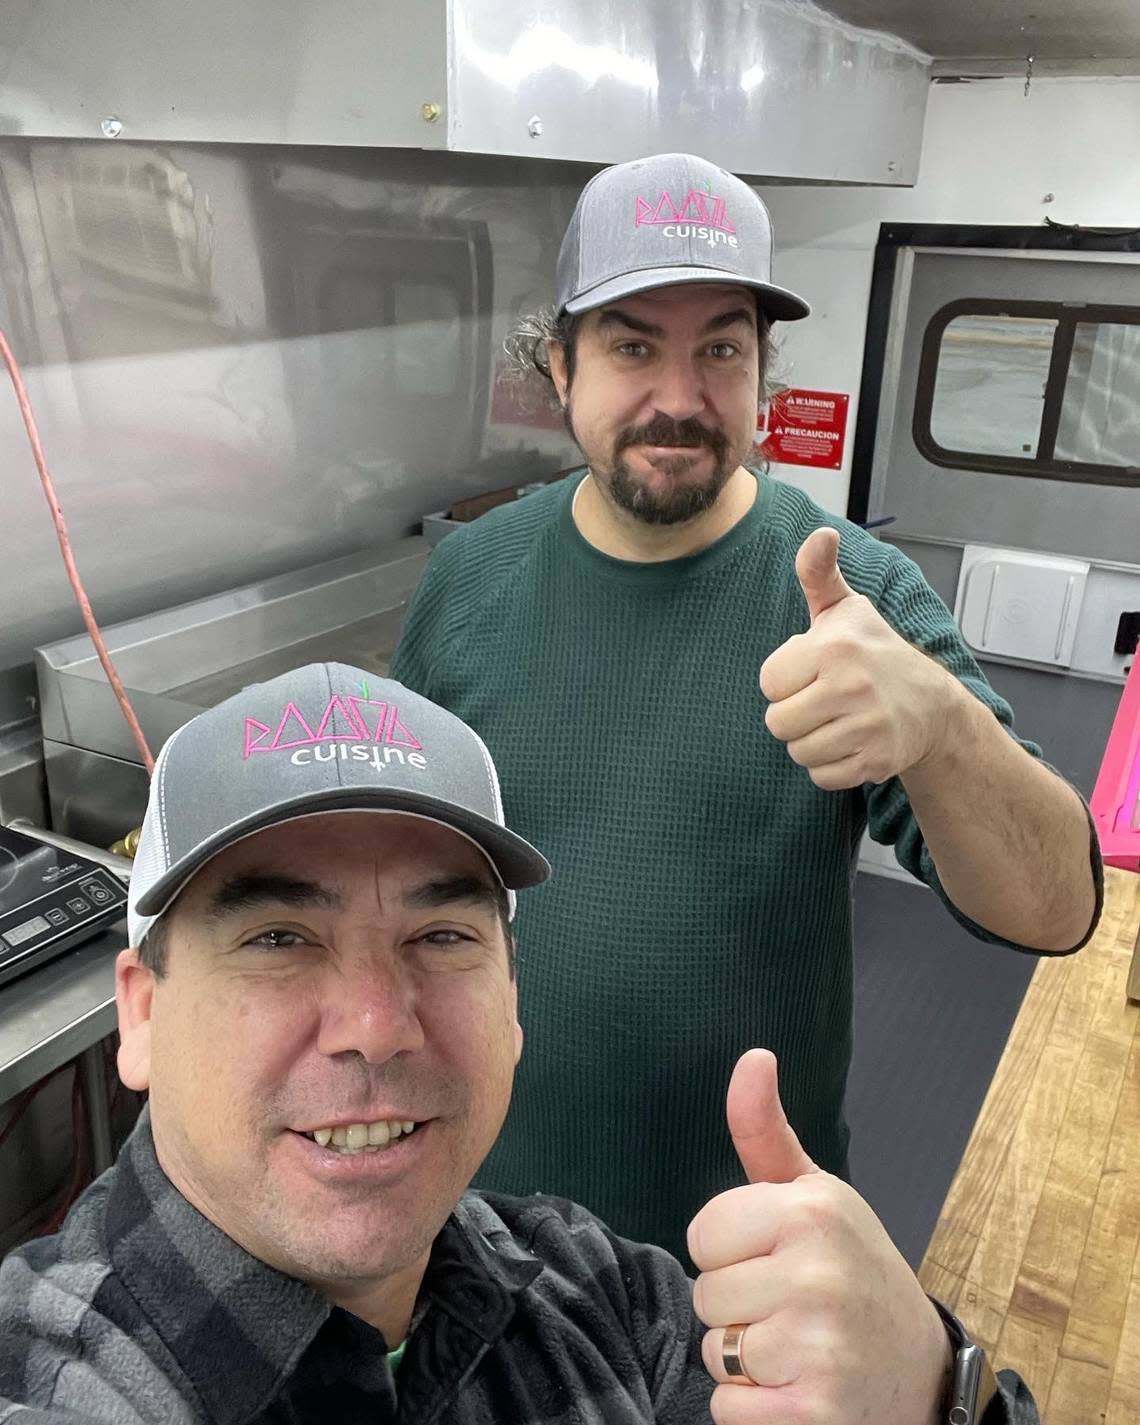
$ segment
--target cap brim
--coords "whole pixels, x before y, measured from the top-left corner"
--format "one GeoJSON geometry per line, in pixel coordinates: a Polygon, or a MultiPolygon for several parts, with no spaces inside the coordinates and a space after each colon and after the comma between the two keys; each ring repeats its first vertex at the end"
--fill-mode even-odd
{"type": "Polygon", "coordinates": [[[134,907],[136,916],[153,917],[161,914],[192,877],[211,859],[234,843],[260,831],[282,823],[323,812],[351,810],[403,811],[448,825],[474,842],[488,857],[507,890],[517,890],[540,884],[551,875],[551,867],[541,853],[523,838],[483,816],[417,791],[392,788],[333,787],[319,794],[310,793],[276,805],[224,827],[170,867],[141,897],[134,907]]]}
{"type": "Polygon", "coordinates": [[[568,301],[565,306],[566,313],[577,315],[618,299],[656,288],[689,283],[715,283],[719,285],[743,286],[753,289],[757,294],[759,305],[770,320],[793,321],[809,316],[811,308],[806,301],[789,290],[772,284],[750,280],[720,268],[681,265],[649,268],[610,279],[568,301]]]}

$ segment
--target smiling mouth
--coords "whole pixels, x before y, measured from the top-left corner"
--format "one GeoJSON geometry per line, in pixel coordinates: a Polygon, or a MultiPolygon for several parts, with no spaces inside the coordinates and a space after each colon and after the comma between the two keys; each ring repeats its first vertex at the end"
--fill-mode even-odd
{"type": "Polygon", "coordinates": [[[370,1123],[359,1123],[320,1128],[299,1134],[321,1147],[344,1156],[385,1151],[406,1137],[415,1133],[422,1125],[414,1120],[381,1120],[370,1123]]]}

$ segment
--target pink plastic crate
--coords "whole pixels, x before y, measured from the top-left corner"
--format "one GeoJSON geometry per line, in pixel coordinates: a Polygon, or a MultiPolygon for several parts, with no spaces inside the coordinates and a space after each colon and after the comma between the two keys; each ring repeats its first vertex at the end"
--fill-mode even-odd
{"type": "Polygon", "coordinates": [[[1107,743],[1090,804],[1104,860],[1108,864],[1140,873],[1140,650],[1133,661],[1107,743]]]}

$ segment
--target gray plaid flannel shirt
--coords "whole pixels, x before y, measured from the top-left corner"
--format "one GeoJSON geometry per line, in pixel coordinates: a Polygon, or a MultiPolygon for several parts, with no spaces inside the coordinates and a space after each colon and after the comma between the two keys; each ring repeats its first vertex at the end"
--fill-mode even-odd
{"type": "MultiPolygon", "coordinates": [[[[60,1233],[13,1252],[0,1267],[0,1425],[283,1425],[399,1422],[456,1425],[703,1425],[712,1385],[699,1360],[700,1327],[691,1312],[689,1283],[678,1264],[664,1252],[616,1238],[583,1209],[557,1199],[465,1195],[435,1242],[398,1379],[393,1379],[383,1335],[312,1290],[250,1256],[194,1209],[162,1173],[145,1113],[116,1163],[76,1204],[60,1233]]],[[[1003,1372],[1003,1408],[996,1421],[1035,1425],[1037,1412],[1019,1379],[1003,1372]]]]}

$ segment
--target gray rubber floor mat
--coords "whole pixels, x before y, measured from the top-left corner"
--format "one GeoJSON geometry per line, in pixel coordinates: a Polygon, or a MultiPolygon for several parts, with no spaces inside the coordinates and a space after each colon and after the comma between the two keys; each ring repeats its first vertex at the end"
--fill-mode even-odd
{"type": "Polygon", "coordinates": [[[929,889],[878,876],[859,874],[855,894],[854,1058],[848,1087],[847,1112],[852,1135],[850,1162],[853,1183],[879,1215],[902,1253],[915,1268],[919,1265],[1036,965],[1037,957],[979,942],[957,925],[929,889]]]}

